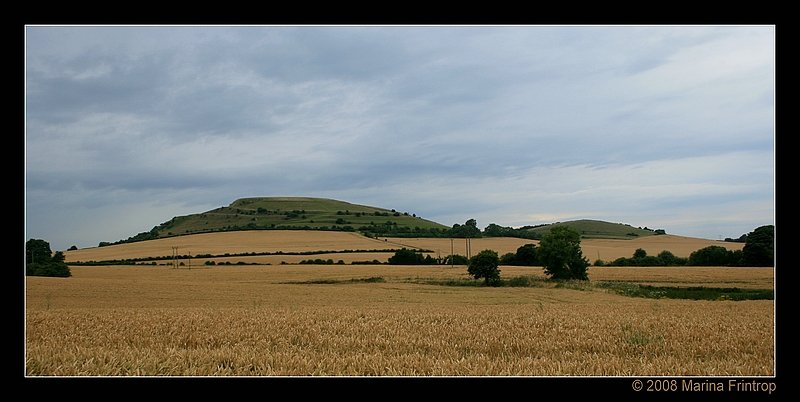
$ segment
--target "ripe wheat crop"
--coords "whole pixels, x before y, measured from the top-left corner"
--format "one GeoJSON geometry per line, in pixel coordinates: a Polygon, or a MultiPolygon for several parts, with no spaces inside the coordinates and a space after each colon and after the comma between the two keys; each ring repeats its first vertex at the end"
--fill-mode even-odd
{"type": "MultiPolygon", "coordinates": [[[[577,290],[561,288],[507,288],[453,287],[419,284],[418,278],[466,278],[464,267],[314,266],[272,266],[268,267],[221,267],[187,270],[158,267],[73,267],[73,278],[26,278],[26,374],[36,376],[71,375],[244,375],[333,375],[422,375],[527,375],[632,375],[774,375],[774,301],[700,301],[630,298],[598,290],[577,290]],[[383,278],[383,282],[365,283],[374,276],[383,278]]],[[[742,269],[737,276],[719,267],[720,283],[748,280],[754,273],[742,269]]],[[[530,268],[506,267],[503,276],[532,272],[530,268]]],[[[647,277],[645,268],[628,271],[632,278],[647,277]]],[[[696,280],[706,282],[716,272],[711,268],[696,280]]],[[[672,270],[676,275],[692,271],[682,268],[672,270]]]]}

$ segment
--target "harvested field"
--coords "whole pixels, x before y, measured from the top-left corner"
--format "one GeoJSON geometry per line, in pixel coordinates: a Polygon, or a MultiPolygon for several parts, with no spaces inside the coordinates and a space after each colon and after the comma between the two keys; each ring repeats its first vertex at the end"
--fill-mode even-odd
{"type": "Polygon", "coordinates": [[[291,252],[354,250],[379,250],[393,247],[383,242],[354,233],[325,231],[263,230],[265,231],[245,231],[210,233],[180,236],[161,239],[69,251],[65,252],[66,262],[83,261],[99,261],[132,258],[171,256],[173,246],[179,247],[178,254],[192,253],[192,255],[205,254],[221,255],[225,253],[270,252],[284,251],[291,252]]]}

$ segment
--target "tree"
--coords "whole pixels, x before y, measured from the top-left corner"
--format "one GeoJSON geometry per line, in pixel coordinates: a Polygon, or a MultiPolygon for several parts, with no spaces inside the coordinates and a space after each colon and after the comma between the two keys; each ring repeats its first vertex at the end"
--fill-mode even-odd
{"type": "Polygon", "coordinates": [[[454,255],[450,255],[445,258],[445,262],[443,262],[447,265],[467,265],[469,264],[469,260],[465,256],[456,254],[454,255]]]}
{"type": "Polygon", "coordinates": [[[504,232],[504,228],[494,223],[491,223],[484,229],[483,234],[488,237],[498,237],[503,236],[504,232]]]}
{"type": "Polygon", "coordinates": [[[525,244],[517,249],[516,254],[516,262],[518,265],[529,266],[535,266],[539,264],[537,256],[536,244],[525,244]]]}
{"type": "Polygon", "coordinates": [[[62,251],[56,251],[51,258],[53,262],[59,262],[61,263],[65,262],[65,257],[62,251]]]}
{"type": "Polygon", "coordinates": [[[646,250],[639,248],[637,248],[634,253],[633,256],[634,259],[642,259],[646,257],[648,255],[647,254],[646,250]]]}
{"type": "Polygon", "coordinates": [[[498,283],[500,278],[499,259],[497,252],[488,249],[480,252],[469,260],[468,273],[476,279],[484,279],[487,286],[498,283]]]}
{"type": "Polygon", "coordinates": [[[688,265],[697,266],[727,266],[729,262],[729,252],[725,247],[719,246],[708,246],[691,253],[688,261],[688,265]]]}
{"type": "Polygon", "coordinates": [[[31,276],[41,276],[68,277],[72,275],[69,268],[64,262],[64,256],[62,252],[57,252],[52,257],[49,243],[40,239],[31,239],[26,242],[26,275],[31,276]]]}
{"type": "Polygon", "coordinates": [[[768,225],[762,226],[747,234],[742,256],[742,263],[748,266],[774,266],[774,225],[768,225]]]}
{"type": "Polygon", "coordinates": [[[450,237],[461,238],[474,238],[481,237],[481,232],[479,228],[477,228],[477,221],[474,219],[468,219],[464,225],[454,224],[450,232],[450,237]]]}
{"type": "Polygon", "coordinates": [[[589,262],[583,255],[580,246],[580,234],[576,231],[565,226],[554,226],[550,232],[543,237],[539,245],[538,252],[538,258],[540,263],[544,265],[544,272],[549,275],[554,279],[569,279],[588,280],[588,271],[589,262]]]}
{"type": "Polygon", "coordinates": [[[47,241],[40,239],[29,239],[26,243],[26,264],[37,263],[41,263],[50,262],[52,253],[49,244],[47,241]]]}
{"type": "Polygon", "coordinates": [[[667,266],[678,265],[677,263],[678,259],[673,253],[667,250],[662,250],[657,256],[662,263],[662,264],[667,266]]]}
{"type": "Polygon", "coordinates": [[[517,255],[518,254],[509,252],[500,257],[500,264],[505,265],[517,265],[517,255]]]}
{"type": "Polygon", "coordinates": [[[69,251],[73,251],[78,250],[77,246],[73,245],[67,250],[69,251]]]}
{"type": "Polygon", "coordinates": [[[396,265],[420,265],[424,263],[424,258],[421,253],[416,252],[413,250],[403,248],[400,250],[396,251],[394,255],[388,259],[389,264],[396,265]]]}

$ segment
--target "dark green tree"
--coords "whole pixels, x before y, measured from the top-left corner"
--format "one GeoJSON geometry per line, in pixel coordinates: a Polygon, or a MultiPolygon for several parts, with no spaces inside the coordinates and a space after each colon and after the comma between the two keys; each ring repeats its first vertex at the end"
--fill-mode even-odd
{"type": "Polygon", "coordinates": [[[497,252],[490,250],[483,250],[469,260],[468,273],[476,279],[484,279],[487,286],[499,283],[500,276],[499,263],[499,258],[497,252]]]}
{"type": "Polygon", "coordinates": [[[389,264],[394,265],[419,265],[424,264],[424,258],[422,254],[409,249],[403,248],[403,249],[396,251],[394,255],[388,259],[389,264]]]}
{"type": "Polygon", "coordinates": [[[56,251],[51,258],[53,262],[57,262],[61,263],[65,262],[65,255],[60,251],[56,251]]]}
{"type": "Polygon", "coordinates": [[[742,264],[749,266],[774,266],[774,225],[762,226],[747,234],[745,245],[742,251],[742,264]]]}
{"type": "Polygon", "coordinates": [[[688,261],[688,265],[697,266],[727,266],[729,263],[729,252],[725,247],[719,246],[708,246],[691,253],[688,261]]]}
{"type": "Polygon", "coordinates": [[[40,239],[31,239],[26,242],[26,275],[31,276],[41,276],[68,277],[72,275],[69,268],[64,262],[64,255],[60,251],[51,256],[51,251],[49,243],[40,239]]]}
{"type": "Polygon", "coordinates": [[[588,280],[588,271],[589,262],[583,255],[580,246],[580,234],[576,231],[565,226],[554,226],[551,231],[542,238],[537,251],[539,261],[544,267],[544,272],[549,275],[554,279],[569,279],[588,280]]]}
{"type": "Polygon", "coordinates": [[[47,241],[40,239],[29,239],[26,243],[26,264],[35,263],[44,263],[50,261],[52,252],[49,244],[47,241]]]}
{"type": "Polygon", "coordinates": [[[537,257],[537,250],[535,244],[525,244],[517,249],[516,254],[516,264],[524,266],[534,266],[539,265],[539,261],[537,257]]]}
{"type": "Polygon", "coordinates": [[[509,252],[505,254],[500,257],[500,264],[505,265],[517,265],[517,255],[518,254],[509,252]]]}
{"type": "Polygon", "coordinates": [[[484,229],[483,234],[488,237],[499,237],[504,235],[504,228],[496,224],[492,223],[491,223],[484,229]]]}
{"type": "Polygon", "coordinates": [[[450,255],[445,258],[445,260],[444,264],[449,265],[468,265],[469,261],[466,256],[455,254],[457,255],[450,255]]]}
{"type": "Polygon", "coordinates": [[[648,255],[647,254],[646,250],[639,248],[637,248],[634,253],[633,256],[634,259],[642,259],[646,257],[648,255]]]}
{"type": "Polygon", "coordinates": [[[666,266],[670,266],[677,265],[678,259],[673,253],[667,250],[662,250],[657,256],[659,260],[661,260],[662,264],[666,266]]]}
{"type": "Polygon", "coordinates": [[[464,225],[454,224],[450,232],[450,237],[461,238],[474,238],[481,237],[481,232],[479,228],[477,228],[477,221],[474,219],[468,219],[464,225]]]}

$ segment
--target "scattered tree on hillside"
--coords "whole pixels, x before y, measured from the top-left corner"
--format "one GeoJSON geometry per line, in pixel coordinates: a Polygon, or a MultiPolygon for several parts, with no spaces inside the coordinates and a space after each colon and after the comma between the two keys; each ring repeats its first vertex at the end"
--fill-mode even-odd
{"type": "Polygon", "coordinates": [[[544,266],[544,272],[549,275],[554,279],[569,279],[588,280],[588,271],[589,262],[583,255],[580,246],[580,234],[576,231],[565,226],[555,226],[544,236],[539,245],[538,252],[538,259],[544,266]]]}
{"type": "Polygon", "coordinates": [[[497,284],[500,278],[499,259],[497,252],[490,250],[483,250],[469,260],[468,273],[476,279],[484,278],[486,286],[497,284]]]}

